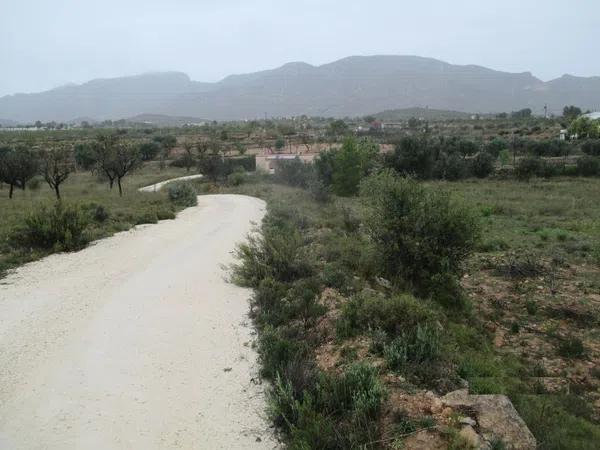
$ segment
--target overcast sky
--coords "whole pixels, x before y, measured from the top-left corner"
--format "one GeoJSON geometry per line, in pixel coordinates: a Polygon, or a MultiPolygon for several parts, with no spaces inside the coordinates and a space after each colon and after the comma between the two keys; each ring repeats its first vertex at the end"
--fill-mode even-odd
{"type": "Polygon", "coordinates": [[[276,67],[290,61],[303,61],[313,64],[323,64],[349,55],[408,54],[432,57],[456,64],[477,64],[500,70],[516,72],[529,71],[545,81],[569,73],[583,76],[600,75],[600,0],[445,0],[409,1],[393,0],[367,1],[297,0],[293,2],[262,0],[65,0],[0,0],[0,95],[18,92],[36,92],[72,82],[79,83],[92,79],[166,70],[184,71],[198,81],[216,81],[227,75],[276,67]]]}

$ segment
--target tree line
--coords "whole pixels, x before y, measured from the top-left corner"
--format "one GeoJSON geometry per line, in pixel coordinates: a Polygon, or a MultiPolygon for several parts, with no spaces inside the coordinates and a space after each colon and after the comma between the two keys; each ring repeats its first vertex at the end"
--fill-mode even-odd
{"type": "Polygon", "coordinates": [[[98,136],[92,143],[73,146],[63,145],[54,145],[41,148],[30,148],[22,145],[13,147],[7,146],[0,147],[0,182],[8,185],[9,198],[13,197],[14,189],[18,188],[24,190],[29,182],[36,176],[41,175],[55,194],[57,199],[61,200],[61,186],[77,168],[89,170],[107,180],[111,189],[116,185],[119,191],[119,196],[123,195],[122,180],[128,175],[141,166],[144,160],[142,146],[123,141],[118,134],[104,134],[98,136]]]}

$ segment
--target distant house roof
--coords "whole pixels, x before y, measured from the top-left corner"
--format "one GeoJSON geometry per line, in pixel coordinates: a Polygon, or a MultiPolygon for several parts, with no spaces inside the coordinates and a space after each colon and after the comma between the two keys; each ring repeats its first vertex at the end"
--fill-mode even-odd
{"type": "Polygon", "coordinates": [[[595,120],[600,119],[600,112],[592,112],[590,113],[585,114],[582,116],[593,120],[595,120]]]}

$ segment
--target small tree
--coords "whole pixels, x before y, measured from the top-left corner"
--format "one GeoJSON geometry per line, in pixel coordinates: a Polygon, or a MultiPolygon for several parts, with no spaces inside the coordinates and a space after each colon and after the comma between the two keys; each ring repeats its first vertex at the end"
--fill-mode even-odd
{"type": "Polygon", "coordinates": [[[344,135],[348,132],[349,128],[347,124],[343,121],[343,120],[339,119],[337,120],[333,120],[333,121],[329,123],[328,134],[335,137],[343,136],[344,135]]]}
{"type": "Polygon", "coordinates": [[[163,135],[157,136],[154,139],[155,142],[161,145],[160,160],[160,168],[164,169],[165,165],[165,161],[169,158],[171,150],[177,145],[177,140],[175,136],[171,135],[163,135]]]}
{"type": "Polygon", "coordinates": [[[60,190],[60,186],[68,177],[74,171],[75,167],[71,150],[63,147],[54,147],[42,151],[41,155],[44,178],[48,184],[54,191],[58,200],[61,200],[60,190]]]}
{"type": "Polygon", "coordinates": [[[235,145],[235,147],[239,155],[242,156],[247,152],[247,148],[244,144],[240,142],[236,142],[235,145]]]}
{"type": "Polygon", "coordinates": [[[9,198],[12,199],[15,186],[24,190],[28,181],[38,173],[39,165],[37,155],[32,151],[25,147],[11,148],[13,147],[2,147],[0,150],[0,181],[9,185],[9,198]]]}
{"type": "Polygon", "coordinates": [[[308,133],[303,133],[300,135],[300,139],[302,143],[305,147],[307,152],[310,152],[311,148],[312,141],[313,141],[311,137],[308,133]]]}
{"type": "Polygon", "coordinates": [[[140,155],[143,161],[150,161],[156,158],[161,150],[161,145],[158,143],[153,141],[151,142],[145,142],[140,145],[140,155]]]}
{"type": "Polygon", "coordinates": [[[122,186],[122,179],[137,168],[141,166],[142,162],[139,150],[139,147],[128,144],[121,144],[117,146],[113,161],[112,162],[114,173],[115,173],[119,190],[119,194],[121,197],[123,193],[122,186]]]}
{"type": "Polygon", "coordinates": [[[582,110],[578,107],[572,105],[570,106],[565,106],[563,110],[563,117],[570,122],[575,119],[582,114],[582,110]]]}
{"type": "Polygon", "coordinates": [[[112,189],[117,176],[114,165],[114,160],[119,140],[118,136],[115,134],[111,134],[107,135],[99,135],[93,145],[97,167],[100,172],[108,179],[110,189],[112,189]]]}
{"type": "Polygon", "coordinates": [[[283,137],[278,137],[275,142],[275,148],[277,152],[281,152],[281,151],[285,146],[285,141],[283,137]]]}
{"type": "Polygon", "coordinates": [[[480,178],[484,178],[488,176],[493,173],[494,167],[495,157],[487,152],[481,152],[471,161],[471,171],[476,177],[480,178]]]}
{"type": "Polygon", "coordinates": [[[85,143],[81,143],[74,146],[74,157],[76,164],[80,169],[92,171],[95,169],[97,161],[96,160],[96,154],[92,144],[85,143]]]}
{"type": "Polygon", "coordinates": [[[184,153],[181,158],[181,161],[187,172],[189,173],[190,169],[196,164],[196,159],[193,150],[194,148],[192,143],[187,142],[183,145],[184,153]]]}

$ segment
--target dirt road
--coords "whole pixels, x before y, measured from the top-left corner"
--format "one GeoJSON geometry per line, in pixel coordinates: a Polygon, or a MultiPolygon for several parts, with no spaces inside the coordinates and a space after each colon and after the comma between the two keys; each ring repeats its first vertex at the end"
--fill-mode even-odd
{"type": "Polygon", "coordinates": [[[177,219],[139,227],[103,240],[78,253],[54,255],[24,266],[0,282],[0,449],[268,449],[276,446],[264,417],[265,404],[261,387],[253,383],[256,356],[251,347],[252,331],[247,318],[249,291],[227,283],[221,265],[232,262],[231,250],[261,219],[266,209],[262,201],[242,195],[199,196],[199,206],[182,211],[177,219]]]}

